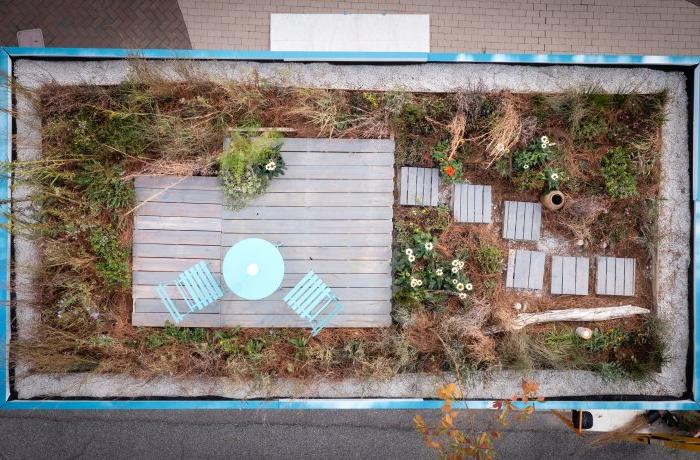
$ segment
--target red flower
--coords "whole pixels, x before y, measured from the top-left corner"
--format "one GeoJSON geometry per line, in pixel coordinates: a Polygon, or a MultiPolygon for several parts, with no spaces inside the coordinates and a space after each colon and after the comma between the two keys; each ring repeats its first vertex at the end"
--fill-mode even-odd
{"type": "Polygon", "coordinates": [[[443,170],[446,175],[450,177],[452,177],[455,173],[455,168],[451,166],[447,165],[449,166],[444,167],[443,170]]]}

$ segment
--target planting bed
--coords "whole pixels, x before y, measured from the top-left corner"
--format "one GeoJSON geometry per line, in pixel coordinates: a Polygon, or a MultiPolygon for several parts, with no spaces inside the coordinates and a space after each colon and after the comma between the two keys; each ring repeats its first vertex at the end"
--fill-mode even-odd
{"type": "Polygon", "coordinates": [[[20,397],[65,396],[386,397],[431,397],[438,383],[459,379],[468,398],[508,397],[524,374],[539,383],[544,396],[629,395],[680,396],[684,393],[688,336],[688,282],[690,224],[686,82],[683,73],[641,69],[475,65],[339,66],[312,64],[105,62],[49,62],[17,61],[17,157],[14,165],[13,218],[17,336],[11,351],[17,369],[15,385],[20,397]],[[232,329],[142,328],[131,326],[131,254],[135,205],[132,180],[141,175],[221,176],[226,197],[244,189],[232,186],[220,148],[227,129],[261,127],[284,128],[284,137],[393,139],[395,144],[392,326],[379,328],[331,328],[311,339],[304,329],[232,329]],[[651,313],[618,320],[542,323],[519,328],[524,314],[623,305],[642,307],[651,313]],[[564,207],[554,211],[540,206],[540,196],[551,191],[563,193],[564,207]],[[590,340],[580,339],[573,330],[580,325],[594,330],[590,340]]]}

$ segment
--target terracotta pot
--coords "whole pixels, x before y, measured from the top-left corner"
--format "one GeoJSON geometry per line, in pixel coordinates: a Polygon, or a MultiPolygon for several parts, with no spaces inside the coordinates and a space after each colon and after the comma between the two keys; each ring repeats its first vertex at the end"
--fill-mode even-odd
{"type": "Polygon", "coordinates": [[[557,210],[563,207],[565,199],[563,193],[557,190],[555,190],[541,196],[541,202],[544,207],[550,210],[557,210]]]}

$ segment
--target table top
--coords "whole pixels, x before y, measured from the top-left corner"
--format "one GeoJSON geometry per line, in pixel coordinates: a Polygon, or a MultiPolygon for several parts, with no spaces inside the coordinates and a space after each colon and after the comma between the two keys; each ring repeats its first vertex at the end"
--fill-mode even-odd
{"type": "Polygon", "coordinates": [[[283,258],[277,247],[268,241],[258,238],[250,238],[239,241],[228,250],[223,261],[222,270],[224,281],[234,294],[248,300],[257,300],[267,297],[277,290],[281,284],[285,269],[283,258]]]}

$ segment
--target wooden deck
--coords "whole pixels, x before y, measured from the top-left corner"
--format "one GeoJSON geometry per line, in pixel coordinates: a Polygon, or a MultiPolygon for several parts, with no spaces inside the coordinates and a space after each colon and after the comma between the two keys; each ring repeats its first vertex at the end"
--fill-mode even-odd
{"type": "Polygon", "coordinates": [[[311,268],[333,289],[344,305],[344,310],[330,324],[336,327],[382,327],[390,325],[392,216],[394,163],[394,142],[386,140],[287,139],[281,152],[287,165],[286,175],[273,179],[267,192],[239,211],[227,210],[216,177],[190,177],[163,191],[182,178],[163,176],[139,177],[135,183],[138,203],[148,200],[136,214],[133,253],[133,325],[162,327],[170,318],[153,287],[161,282],[170,284],[179,272],[202,260],[207,261],[227,294],[221,301],[199,312],[188,315],[182,324],[188,326],[213,327],[306,327],[281,299],[311,268]],[[280,250],[285,260],[285,276],[280,290],[260,301],[248,301],[235,297],[224,284],[220,275],[221,263],[226,252],[236,242],[249,237],[258,237],[281,244],[280,250]]]}

